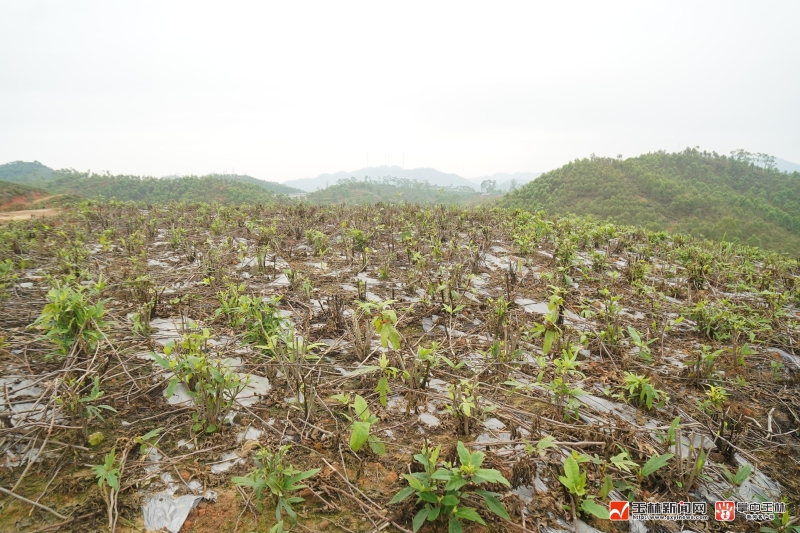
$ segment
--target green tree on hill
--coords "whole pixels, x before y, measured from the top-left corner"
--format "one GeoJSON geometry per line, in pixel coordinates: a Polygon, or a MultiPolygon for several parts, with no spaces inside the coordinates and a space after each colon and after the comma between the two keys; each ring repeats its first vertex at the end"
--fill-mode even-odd
{"type": "Polygon", "coordinates": [[[695,149],[687,149],[677,153],[656,152],[626,159],[592,157],[573,161],[508,194],[501,201],[499,205],[533,210],[542,209],[555,214],[591,215],[624,224],[639,225],[648,229],[681,232],[717,240],[755,244],[771,249],[800,254],[800,211],[797,200],[800,196],[800,173],[783,173],[775,169],[775,159],[771,156],[738,150],[727,156],[695,149]]]}

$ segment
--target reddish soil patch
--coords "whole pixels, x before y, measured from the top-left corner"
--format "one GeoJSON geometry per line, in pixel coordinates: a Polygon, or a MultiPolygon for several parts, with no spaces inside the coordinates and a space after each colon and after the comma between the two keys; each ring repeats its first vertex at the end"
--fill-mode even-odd
{"type": "Polygon", "coordinates": [[[0,210],[4,210],[13,207],[25,207],[34,202],[51,198],[53,197],[43,192],[41,193],[32,193],[28,195],[19,195],[6,202],[0,203],[0,210]]]}
{"type": "Polygon", "coordinates": [[[23,210],[4,212],[0,213],[0,223],[1,223],[13,220],[19,220],[33,218],[43,218],[59,214],[64,210],[59,208],[48,208],[46,209],[23,210]]]}
{"type": "MultiPolygon", "coordinates": [[[[233,491],[218,491],[217,501],[213,503],[202,501],[192,510],[182,528],[180,533],[218,533],[222,531],[233,531],[242,509],[241,503],[237,499],[233,491]]],[[[245,522],[253,522],[249,514],[242,517],[245,522]]]]}

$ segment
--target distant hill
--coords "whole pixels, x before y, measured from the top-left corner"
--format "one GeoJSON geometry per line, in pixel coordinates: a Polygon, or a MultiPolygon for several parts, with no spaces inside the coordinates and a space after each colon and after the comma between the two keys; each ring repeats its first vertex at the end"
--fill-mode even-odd
{"type": "Polygon", "coordinates": [[[31,162],[17,161],[12,162],[0,165],[0,180],[2,181],[32,185],[37,185],[45,183],[52,178],[54,170],[36,161],[31,162]]]}
{"type": "Polygon", "coordinates": [[[785,172],[800,172],[800,164],[795,163],[778,158],[775,158],[775,163],[778,170],[785,172]]]}
{"type": "Polygon", "coordinates": [[[276,199],[275,194],[260,185],[210,176],[198,177],[192,176],[169,179],[125,175],[95,174],[83,173],[72,170],[59,170],[54,173],[53,180],[48,183],[48,190],[52,192],[75,194],[85,198],[94,199],[99,198],[150,203],[165,203],[171,201],[238,203],[273,203],[276,199]]]}
{"type": "Polygon", "coordinates": [[[507,173],[496,173],[490,176],[485,176],[471,179],[471,181],[475,183],[479,187],[482,182],[486,180],[494,180],[496,183],[496,189],[500,191],[508,191],[512,189],[512,186],[520,187],[532,181],[541,175],[541,172],[518,172],[513,174],[507,173]]]}
{"type": "Polygon", "coordinates": [[[574,161],[556,170],[546,173],[523,187],[507,194],[500,202],[501,206],[536,210],[541,209],[554,214],[570,213],[593,216],[626,224],[639,225],[652,230],[678,231],[717,240],[735,241],[791,253],[800,253],[800,172],[790,174],[758,167],[745,151],[736,157],[688,149],[679,153],[657,152],[623,160],[593,157],[574,161]]]}
{"type": "MultiPolygon", "coordinates": [[[[207,176],[221,179],[257,185],[277,194],[291,194],[304,192],[297,188],[276,182],[263,180],[246,175],[226,174],[210,174],[207,176]]],[[[181,177],[176,175],[165,176],[165,178],[173,179],[181,177]]]]}
{"type": "Polygon", "coordinates": [[[469,187],[447,187],[435,186],[428,183],[404,179],[389,178],[375,179],[363,179],[349,178],[339,180],[337,184],[307,194],[306,198],[308,202],[319,204],[344,203],[349,205],[375,203],[381,202],[394,203],[446,204],[467,203],[480,197],[480,193],[469,187]]]}
{"type": "MultiPolygon", "coordinates": [[[[150,203],[158,203],[172,201],[187,201],[233,203],[270,203],[276,200],[276,194],[290,194],[302,191],[279,183],[266,181],[243,175],[219,175],[158,178],[127,175],[95,174],[68,169],[54,170],[36,161],[32,162],[15,161],[0,166],[0,181],[35,187],[46,195],[59,194],[68,199],[78,196],[86,198],[115,198],[122,201],[134,201],[150,203]]],[[[17,191],[4,187],[8,195],[17,191]]]]}
{"type": "Polygon", "coordinates": [[[395,165],[391,166],[368,167],[348,172],[343,171],[330,174],[322,174],[314,178],[306,178],[287,181],[283,184],[309,192],[335,185],[342,179],[356,178],[360,180],[366,177],[377,179],[387,177],[420,182],[427,182],[431,185],[442,187],[468,187],[475,190],[479,189],[479,185],[458,175],[445,173],[432,168],[405,169],[395,165]]]}

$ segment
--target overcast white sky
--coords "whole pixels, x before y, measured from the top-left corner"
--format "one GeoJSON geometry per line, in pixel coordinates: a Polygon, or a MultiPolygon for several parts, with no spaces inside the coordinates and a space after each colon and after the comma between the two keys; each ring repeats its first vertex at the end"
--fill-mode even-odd
{"type": "Polygon", "coordinates": [[[725,153],[740,147],[800,162],[800,1],[643,2],[330,2],[66,1],[5,0],[0,3],[0,162],[35,159],[56,168],[156,175],[234,171],[276,181],[360,168],[385,163],[431,168],[472,178],[497,172],[543,171],[590,154],[631,156],[661,149],[672,151],[695,145],[725,153]]]}

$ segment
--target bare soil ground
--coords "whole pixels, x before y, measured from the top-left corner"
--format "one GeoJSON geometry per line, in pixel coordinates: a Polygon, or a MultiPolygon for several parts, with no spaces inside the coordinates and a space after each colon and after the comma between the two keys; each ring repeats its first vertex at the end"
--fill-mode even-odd
{"type": "MultiPolygon", "coordinates": [[[[267,531],[275,522],[275,499],[232,482],[256,469],[258,450],[292,445],[284,461],[300,470],[320,468],[298,492],[296,531],[408,532],[422,506],[415,497],[390,505],[392,496],[408,485],[405,476],[423,470],[414,457],[425,446],[441,446],[440,462],[458,466],[457,442],[485,454],[483,467],[497,469],[512,485],[490,484],[510,518],[491,514],[468,482],[462,506],[474,507],[488,526],[463,521],[467,532],[757,531],[770,523],[713,521],[714,500],[785,501],[793,518],[800,503],[799,274],[798,262],[781,256],[571,218],[558,218],[489,209],[404,206],[320,207],[306,205],[246,206],[97,204],[62,212],[58,229],[36,220],[14,220],[0,227],[0,469],[0,487],[46,508],[0,493],[0,531],[105,531],[111,519],[117,531],[144,531],[142,505],[167,490],[171,497],[209,495],[189,515],[182,532],[267,531]],[[154,361],[156,355],[172,361],[176,354],[223,362],[252,383],[233,400],[231,416],[208,434],[197,428],[198,404],[187,395],[165,398],[170,375],[154,361]],[[595,517],[579,507],[589,496],[606,509],[609,500],[707,502],[711,521],[621,523],[595,517]],[[350,449],[354,413],[333,395],[363,396],[374,419],[369,431],[386,449],[350,449]],[[120,474],[115,504],[95,474],[113,449],[120,474]],[[392,319],[380,310],[394,311],[399,347],[383,346],[374,327],[392,319]],[[572,493],[560,480],[573,457],[586,484],[572,493]],[[199,347],[166,347],[203,337],[206,328],[211,338],[199,347]],[[160,428],[149,448],[141,449],[141,436],[160,428]],[[95,317],[76,330],[70,325],[89,312],[95,317]],[[649,473],[641,472],[655,457],[665,464],[649,473]],[[426,359],[420,348],[435,348],[436,360],[426,359]],[[48,312],[61,321],[33,323],[48,312]],[[92,395],[95,376],[102,396],[92,395]]],[[[448,531],[442,520],[424,524],[422,532],[448,531]]]]}
{"type": "Polygon", "coordinates": [[[34,218],[44,218],[56,216],[64,211],[64,209],[58,208],[48,208],[44,209],[35,209],[23,210],[0,212],[0,223],[2,223],[14,220],[22,220],[34,218]]]}

